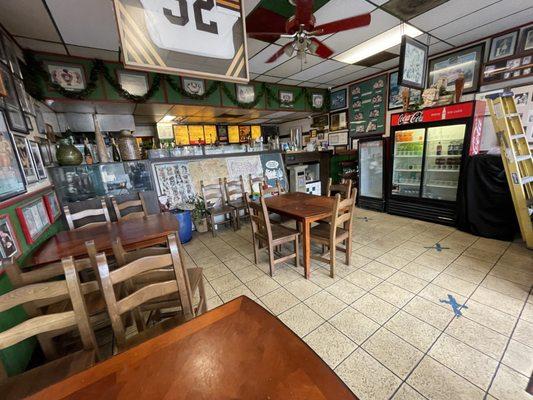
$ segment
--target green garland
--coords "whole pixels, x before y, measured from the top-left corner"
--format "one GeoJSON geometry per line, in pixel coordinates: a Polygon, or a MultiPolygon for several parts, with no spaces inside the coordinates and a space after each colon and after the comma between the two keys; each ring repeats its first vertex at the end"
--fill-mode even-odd
{"type": "MultiPolygon", "coordinates": [[[[102,60],[94,59],[85,89],[78,91],[67,90],[60,85],[51,81],[49,73],[43,67],[42,62],[36,59],[32,51],[27,50],[24,54],[26,62],[22,67],[26,90],[32,97],[42,101],[46,99],[42,83],[43,82],[63,96],[70,99],[84,100],[92,94],[96,88],[99,76],[103,75],[104,79],[115,89],[120,97],[136,103],[143,103],[151,99],[159,89],[162,81],[166,81],[172,90],[184,97],[193,100],[205,100],[220,88],[233,104],[241,108],[250,109],[256,107],[266,94],[268,101],[281,106],[278,95],[266,83],[262,83],[252,102],[247,103],[239,102],[234,93],[223,82],[213,81],[202,95],[188,92],[169,75],[155,74],[151,85],[146,93],[142,96],[134,95],[125,90],[110,72],[108,68],[102,60]]],[[[312,101],[313,92],[307,88],[300,88],[292,102],[282,104],[288,108],[292,108],[304,95],[307,104],[314,112],[323,112],[329,108],[329,93],[324,93],[324,101],[322,107],[315,108],[312,101]]]]}

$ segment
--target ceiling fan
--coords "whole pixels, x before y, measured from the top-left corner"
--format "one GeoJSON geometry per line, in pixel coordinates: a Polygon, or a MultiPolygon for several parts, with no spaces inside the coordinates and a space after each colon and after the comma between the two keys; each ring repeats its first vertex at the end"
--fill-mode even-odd
{"type": "Polygon", "coordinates": [[[315,37],[353,29],[369,25],[371,20],[370,14],[364,14],[343,19],[315,26],[316,20],[313,14],[313,0],[288,0],[291,4],[295,6],[295,14],[286,21],[284,32],[271,32],[259,31],[255,32],[248,29],[248,36],[252,38],[269,41],[276,40],[278,37],[294,39],[283,46],[265,62],[269,63],[273,62],[284,54],[290,57],[296,52],[299,57],[304,60],[307,53],[313,54],[323,58],[327,58],[335,52],[315,37]]]}

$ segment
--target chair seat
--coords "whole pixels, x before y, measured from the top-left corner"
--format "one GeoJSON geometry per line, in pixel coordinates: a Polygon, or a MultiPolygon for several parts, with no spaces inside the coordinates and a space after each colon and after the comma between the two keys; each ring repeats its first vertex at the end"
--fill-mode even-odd
{"type": "Polygon", "coordinates": [[[50,362],[44,365],[30,370],[10,378],[0,384],[0,388],[1,398],[5,400],[24,398],[45,388],[53,384],[61,381],[94,365],[96,361],[95,351],[79,351],[50,362]]]}
{"type": "Polygon", "coordinates": [[[130,349],[148,340],[158,336],[182,324],[187,321],[183,318],[183,314],[178,313],[178,314],[161,322],[156,325],[146,329],[127,340],[125,347],[120,350],[123,351],[130,349]]]}
{"type": "Polygon", "coordinates": [[[232,213],[234,211],[234,207],[232,207],[228,205],[221,205],[223,206],[209,208],[207,209],[206,210],[207,213],[212,215],[216,215],[232,213]]]}
{"type": "Polygon", "coordinates": [[[277,225],[271,225],[272,235],[273,240],[277,240],[285,238],[290,238],[292,241],[292,239],[295,235],[299,235],[299,232],[297,230],[290,228],[284,226],[279,224],[275,224],[277,225]]]}
{"type": "MultiPolygon", "coordinates": [[[[324,223],[320,223],[320,224],[310,229],[311,238],[323,242],[329,242],[331,225],[324,223]]],[[[343,228],[337,227],[336,235],[337,241],[343,240],[348,235],[349,231],[343,228]]]]}
{"type": "Polygon", "coordinates": [[[241,197],[240,199],[232,200],[228,202],[228,205],[234,208],[241,209],[243,209],[247,207],[247,206],[245,202],[241,197]]]}

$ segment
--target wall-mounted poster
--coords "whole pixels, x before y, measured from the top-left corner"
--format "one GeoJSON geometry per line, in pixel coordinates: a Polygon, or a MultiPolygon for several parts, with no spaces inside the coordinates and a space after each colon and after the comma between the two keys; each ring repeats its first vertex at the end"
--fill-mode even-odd
{"type": "Polygon", "coordinates": [[[211,144],[216,142],[217,140],[217,130],[216,125],[204,125],[204,129],[205,143],[207,144],[211,144]]]}
{"type": "Polygon", "coordinates": [[[194,95],[200,96],[204,94],[205,92],[205,80],[201,79],[193,78],[182,77],[182,88],[188,93],[194,95]]]}
{"type": "Polygon", "coordinates": [[[202,125],[189,125],[188,127],[190,144],[192,145],[203,144],[205,143],[205,139],[203,127],[202,125]]]}
{"type": "Polygon", "coordinates": [[[66,90],[77,91],[82,90],[86,88],[85,73],[82,65],[76,64],[46,62],[45,65],[50,77],[51,82],[56,83],[66,90]]]}
{"type": "Polygon", "coordinates": [[[255,89],[254,85],[249,85],[237,84],[236,87],[236,93],[237,101],[243,103],[250,103],[254,101],[255,99],[255,89]]]}
{"type": "Polygon", "coordinates": [[[479,89],[480,65],[482,61],[484,44],[479,44],[456,52],[429,60],[429,67],[428,86],[433,86],[441,78],[446,78],[447,82],[447,90],[451,92],[455,91],[455,83],[457,78],[462,76],[464,77],[463,94],[468,93],[475,92],[479,89]]]}
{"type": "Polygon", "coordinates": [[[347,109],[343,111],[332,113],[330,115],[330,131],[335,131],[340,130],[347,129],[347,113],[348,115],[347,109]]]}
{"type": "Polygon", "coordinates": [[[384,134],[385,130],[385,114],[386,84],[387,75],[381,75],[349,86],[350,100],[349,119],[350,123],[349,128],[358,137],[371,135],[384,134]]]}
{"type": "Polygon", "coordinates": [[[195,194],[189,170],[188,162],[175,162],[173,163],[169,163],[153,164],[153,166],[157,182],[158,194],[168,196],[168,200],[172,208],[174,208],[179,204],[193,201],[195,197],[195,194]]]}
{"type": "Polygon", "coordinates": [[[225,125],[219,125],[218,124],[217,129],[218,140],[223,143],[227,143],[228,141],[228,127],[225,125]]]}
{"type": "Polygon", "coordinates": [[[425,84],[428,54],[428,46],[404,34],[402,40],[400,56],[399,75],[398,82],[403,86],[416,89],[425,89],[425,84]]]}
{"type": "Polygon", "coordinates": [[[409,90],[409,105],[413,105],[418,104],[421,100],[421,91],[416,89],[405,88],[405,87],[398,85],[398,71],[389,74],[388,109],[391,110],[401,108],[403,107],[403,103],[402,94],[404,90],[409,90]]]}
{"type": "Polygon", "coordinates": [[[17,259],[21,254],[21,248],[12,225],[9,215],[5,214],[0,216],[0,275],[3,271],[3,262],[11,258],[17,259]]]}
{"type": "Polygon", "coordinates": [[[0,183],[0,201],[13,197],[26,191],[26,186],[22,169],[17,157],[14,143],[8,130],[4,115],[2,111],[0,111],[0,183]]]}
{"type": "Polygon", "coordinates": [[[251,127],[249,126],[239,126],[239,139],[240,143],[244,143],[248,142],[249,138],[251,138],[251,127]]]}
{"type": "Polygon", "coordinates": [[[228,175],[229,178],[239,178],[242,174],[245,185],[245,188],[249,186],[248,181],[249,173],[253,176],[260,176],[263,174],[263,170],[261,160],[259,155],[252,156],[229,157],[226,159],[228,175]]]}
{"type": "Polygon", "coordinates": [[[331,92],[330,99],[330,110],[332,111],[340,109],[346,108],[347,101],[346,96],[347,98],[346,89],[342,89],[331,92]]]}
{"type": "Polygon", "coordinates": [[[255,125],[251,126],[251,133],[252,139],[256,140],[262,136],[261,126],[259,125],[255,125]]]}
{"type": "Polygon", "coordinates": [[[16,209],[17,215],[27,243],[31,244],[51,225],[43,198],[39,196],[39,198],[16,209]]]}
{"type": "Polygon", "coordinates": [[[38,181],[38,176],[36,172],[28,142],[25,137],[18,135],[13,135],[13,137],[17,152],[20,163],[23,169],[24,173],[27,183],[33,183],[38,181]]]}
{"type": "Polygon", "coordinates": [[[188,145],[190,144],[188,126],[186,125],[173,125],[173,127],[174,139],[177,146],[183,146],[188,145]]]}
{"type": "Polygon", "coordinates": [[[239,127],[235,125],[231,125],[227,127],[228,129],[228,133],[229,143],[238,143],[240,142],[239,133],[239,127]]]}
{"type": "Polygon", "coordinates": [[[163,0],[114,0],[116,16],[118,22],[123,60],[126,67],[136,69],[236,82],[248,82],[248,65],[245,36],[244,17],[242,11],[241,0],[203,1],[181,0],[177,1],[163,0]]]}
{"type": "Polygon", "coordinates": [[[58,219],[61,214],[61,210],[59,202],[55,190],[50,192],[46,193],[43,197],[49,218],[52,223],[58,219]]]}

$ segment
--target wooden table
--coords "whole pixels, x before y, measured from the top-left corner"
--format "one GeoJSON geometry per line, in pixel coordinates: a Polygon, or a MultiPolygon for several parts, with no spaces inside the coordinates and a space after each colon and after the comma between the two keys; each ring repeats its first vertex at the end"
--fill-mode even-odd
{"type": "Polygon", "coordinates": [[[316,355],[309,346],[266,310],[246,297],[242,296],[161,335],[113,357],[87,370],[72,376],[33,395],[29,399],[91,399],[106,399],[129,400],[133,399],[168,400],[180,399],[209,400],[251,399],[310,400],[340,400],[357,398],[325,362],[316,355]]]}
{"type": "Polygon", "coordinates": [[[309,278],[311,271],[311,248],[310,235],[311,223],[332,216],[332,211],[335,199],[330,197],[318,196],[297,192],[293,192],[277,196],[270,197],[265,200],[268,210],[273,212],[296,220],[302,225],[303,261],[305,272],[305,277],[309,278]]]}
{"type": "Polygon", "coordinates": [[[110,253],[112,249],[112,242],[116,237],[120,238],[124,247],[128,250],[139,247],[145,247],[165,242],[167,235],[178,230],[178,223],[174,215],[167,213],[153,214],[146,217],[109,223],[72,231],[63,231],[48,239],[33,255],[29,265],[40,265],[55,262],[69,256],[80,257],[86,255],[85,241],[94,240],[97,250],[110,253]]]}

